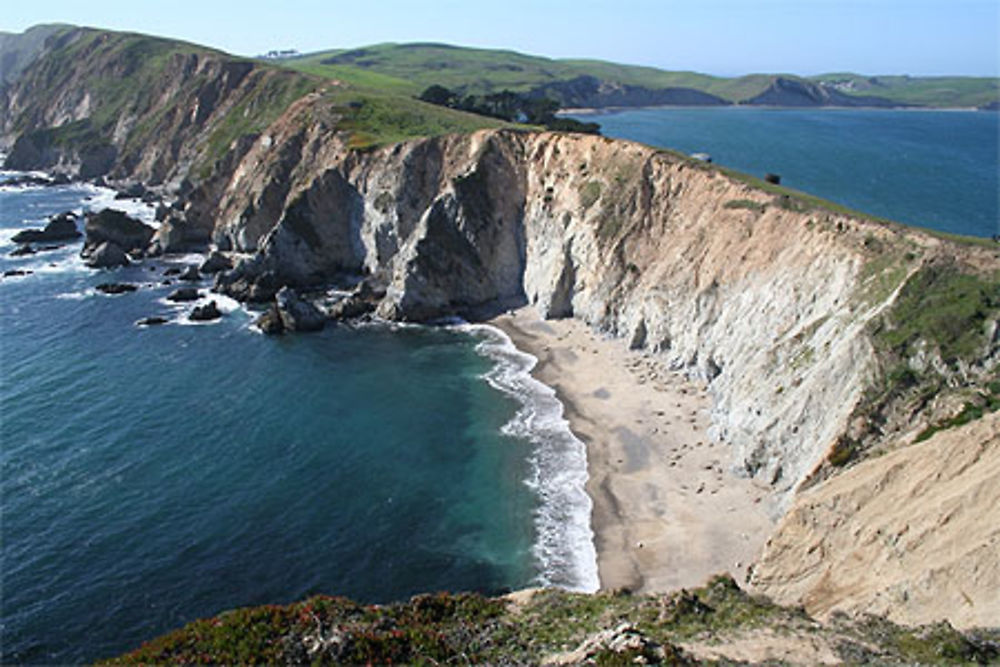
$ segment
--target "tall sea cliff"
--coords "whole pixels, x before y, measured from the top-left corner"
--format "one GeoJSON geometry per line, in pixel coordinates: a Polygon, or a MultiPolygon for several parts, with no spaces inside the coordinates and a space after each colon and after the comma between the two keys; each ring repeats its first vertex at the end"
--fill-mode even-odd
{"type": "MultiPolygon", "coordinates": [[[[448,317],[485,318],[512,307],[533,303],[546,318],[574,317],[707,383],[713,401],[711,437],[731,447],[740,472],[774,488],[786,509],[798,492],[872,456],[925,438],[964,411],[992,406],[996,399],[1000,342],[1000,251],[994,246],[947,238],[878,220],[667,151],[599,137],[500,127],[385,143],[365,140],[373,102],[345,102],[343,82],[319,79],[195,47],[132,35],[73,29],[57,32],[16,81],[0,92],[0,120],[11,168],[48,170],[125,185],[139,181],[168,201],[153,250],[170,253],[209,243],[237,259],[235,268],[219,276],[215,289],[241,299],[269,302],[283,285],[303,291],[333,285],[363,285],[356,307],[388,320],[426,322],[448,317]]],[[[987,587],[995,568],[973,584],[987,587]]]]}

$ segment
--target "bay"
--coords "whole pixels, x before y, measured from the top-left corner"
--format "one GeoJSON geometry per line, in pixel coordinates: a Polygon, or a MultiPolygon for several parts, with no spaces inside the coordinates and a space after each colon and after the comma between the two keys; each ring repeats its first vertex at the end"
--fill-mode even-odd
{"type": "Polygon", "coordinates": [[[707,152],[716,163],[762,178],[768,173],[780,174],[782,184],[875,216],[945,232],[983,237],[1000,233],[1000,113],[966,111],[846,109],[782,109],[737,107],[733,108],[647,108],[596,114],[571,114],[574,118],[599,122],[605,136],[627,139],[688,153],[707,152]]]}

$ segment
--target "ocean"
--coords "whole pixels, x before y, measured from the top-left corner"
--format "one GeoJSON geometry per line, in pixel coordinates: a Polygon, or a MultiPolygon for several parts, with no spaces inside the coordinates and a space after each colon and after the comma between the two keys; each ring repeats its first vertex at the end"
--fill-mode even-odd
{"type": "MultiPolygon", "coordinates": [[[[187,323],[189,306],[171,305],[164,270],[195,262],[197,257],[148,260],[111,272],[92,272],[78,259],[79,242],[32,256],[10,257],[12,235],[58,212],[115,206],[150,221],[153,209],[90,186],[5,187],[0,184],[0,272],[23,269],[31,274],[0,278],[0,553],[0,663],[80,663],[112,656],[192,620],[240,606],[288,602],[316,593],[344,595],[369,603],[403,599],[418,592],[472,590],[493,593],[537,584],[591,591],[598,585],[583,445],[570,433],[553,392],[529,377],[533,358],[520,352],[496,329],[480,326],[333,326],[317,334],[267,338],[252,328],[253,312],[216,295],[225,317],[213,324],[187,323]],[[135,293],[107,297],[93,288],[105,281],[140,283],[135,293]],[[139,327],[135,322],[153,315],[170,320],[163,326],[139,327]]],[[[940,112],[721,110],[644,110],[601,116],[605,132],[690,151],[708,151],[720,162],[755,172],[778,171],[787,184],[879,215],[984,236],[996,228],[996,115],[940,112]],[[859,150],[886,158],[871,205],[848,198],[869,166],[855,157],[859,150]],[[900,170],[949,185],[929,198],[908,180],[895,178],[900,170]],[[804,181],[813,169],[838,192],[819,190],[804,181]],[[874,137],[901,137],[897,146],[873,148],[874,137]],[[769,138],[754,149],[748,136],[769,138]]]]}
{"type": "Polygon", "coordinates": [[[80,242],[25,258],[10,257],[12,234],[65,210],[119,206],[150,219],[151,210],[135,202],[111,201],[111,193],[90,187],[0,188],[0,271],[25,270],[32,274],[0,278],[0,478],[2,482],[2,663],[80,663],[115,655],[194,619],[240,606],[289,602],[317,593],[343,595],[371,603],[399,600],[420,592],[473,590],[492,593],[541,584],[593,591],[597,582],[583,446],[569,431],[553,393],[528,375],[534,359],[518,352],[501,332],[487,327],[333,326],[318,334],[268,338],[252,329],[252,314],[230,300],[216,298],[226,315],[219,323],[192,325],[185,320],[191,305],[171,306],[163,271],[198,259],[147,260],[113,272],[91,271],[78,258],[80,242]],[[143,285],[136,293],[108,297],[93,288],[109,280],[143,285]],[[134,323],[147,316],[165,316],[167,325],[141,328],[134,323]]]}
{"type": "Polygon", "coordinates": [[[911,225],[959,234],[987,237],[1000,233],[1000,114],[990,112],[937,110],[723,108],[650,108],[595,114],[571,114],[576,119],[599,122],[604,135],[692,153],[708,153],[716,163],[762,178],[768,173],[779,174],[782,184],[866,213],[911,225]]]}

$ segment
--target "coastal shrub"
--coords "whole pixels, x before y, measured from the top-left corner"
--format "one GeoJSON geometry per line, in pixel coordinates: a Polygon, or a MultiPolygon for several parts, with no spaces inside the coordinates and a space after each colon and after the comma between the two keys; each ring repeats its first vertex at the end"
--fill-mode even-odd
{"type": "Polygon", "coordinates": [[[585,210],[589,209],[600,197],[602,189],[600,182],[594,181],[588,181],[581,186],[579,192],[581,206],[585,210]]]}
{"type": "Polygon", "coordinates": [[[1000,407],[1000,398],[995,393],[991,395],[979,394],[980,402],[968,402],[964,404],[963,408],[957,415],[934,424],[926,428],[917,435],[915,442],[921,442],[927,440],[938,432],[963,425],[979,419],[985,414],[997,411],[1000,407]]]}
{"type": "Polygon", "coordinates": [[[812,207],[800,198],[790,196],[787,194],[781,194],[772,200],[775,205],[785,210],[798,213],[802,213],[810,211],[812,207]]]}
{"type": "Polygon", "coordinates": [[[728,201],[724,204],[724,208],[731,209],[744,209],[754,211],[758,213],[763,213],[766,209],[766,205],[749,199],[734,199],[728,201]]]}
{"type": "Polygon", "coordinates": [[[851,438],[841,437],[834,445],[827,459],[830,464],[836,467],[842,467],[848,463],[854,458],[857,451],[856,444],[851,438]]]}
{"type": "Polygon", "coordinates": [[[960,272],[953,264],[926,267],[913,274],[903,287],[885,321],[875,331],[876,338],[882,345],[902,357],[907,357],[913,352],[918,341],[925,340],[937,346],[944,362],[952,367],[961,359],[967,359],[986,345],[986,321],[1000,315],[1000,280],[988,280],[972,274],[960,272]]]}

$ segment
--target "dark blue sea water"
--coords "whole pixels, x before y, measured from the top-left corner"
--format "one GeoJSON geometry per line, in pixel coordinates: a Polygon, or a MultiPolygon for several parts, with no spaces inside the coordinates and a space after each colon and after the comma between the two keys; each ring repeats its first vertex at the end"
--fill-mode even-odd
{"type": "Polygon", "coordinates": [[[985,237],[1000,233],[1000,114],[967,111],[718,108],[653,108],[573,117],[600,122],[603,134],[687,152],[708,152],[715,162],[760,177],[769,172],[780,174],[783,184],[873,215],[946,232],[985,237]]]}
{"type": "Polygon", "coordinates": [[[553,394],[526,375],[533,360],[516,352],[499,333],[485,328],[334,327],[315,335],[268,338],[251,329],[252,315],[223,300],[224,319],[215,325],[186,325],[185,308],[165,302],[164,262],[151,260],[112,272],[91,272],[78,259],[79,244],[25,258],[9,258],[13,233],[60,211],[109,203],[106,193],[75,186],[0,191],[0,272],[20,268],[34,273],[0,279],[0,478],[2,482],[2,630],[0,663],[74,663],[114,655],[186,622],[238,606],[292,601],[314,593],[345,595],[373,603],[436,590],[499,591],[541,582],[591,590],[597,584],[582,445],[569,434],[553,394]],[[108,297],[93,290],[96,284],[111,280],[141,283],[140,292],[108,297]],[[166,316],[172,323],[143,329],[133,323],[152,314],[166,316]]]}

